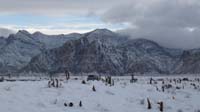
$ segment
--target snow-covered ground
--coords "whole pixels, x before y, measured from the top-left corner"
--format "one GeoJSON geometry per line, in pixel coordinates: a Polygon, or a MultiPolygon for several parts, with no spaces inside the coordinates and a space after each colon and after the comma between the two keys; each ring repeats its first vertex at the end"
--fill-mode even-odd
{"type": "MultiPolygon", "coordinates": [[[[163,101],[164,105],[164,112],[200,112],[200,82],[194,80],[197,77],[189,77],[190,81],[183,81],[180,83],[176,83],[172,80],[171,84],[170,79],[173,79],[173,77],[157,77],[152,79],[158,80],[159,79],[164,79],[164,84],[163,81],[158,81],[157,80],[158,84],[149,84],[150,82],[149,77],[135,77],[139,80],[135,83],[130,83],[130,77],[115,77],[114,86],[105,85],[102,81],[90,81],[85,84],[80,83],[86,78],[84,77],[78,77],[78,80],[72,79],[72,78],[68,81],[61,81],[62,87],[58,88],[48,87],[48,80],[32,81],[21,81],[7,82],[9,81],[0,82],[0,111],[3,112],[159,112],[159,106],[156,102],[163,101]],[[170,83],[173,87],[162,92],[162,85],[170,83]],[[147,110],[147,98],[149,98],[153,109],[147,110]],[[75,105],[72,107],[66,106],[65,108],[64,103],[70,104],[68,103],[71,102],[75,105]],[[96,91],[91,90],[94,84],[96,91]],[[82,107],[79,107],[79,102],[82,101],[82,107]],[[193,87],[195,83],[196,88],[193,87]]],[[[175,78],[178,79],[178,77],[175,78]]]]}

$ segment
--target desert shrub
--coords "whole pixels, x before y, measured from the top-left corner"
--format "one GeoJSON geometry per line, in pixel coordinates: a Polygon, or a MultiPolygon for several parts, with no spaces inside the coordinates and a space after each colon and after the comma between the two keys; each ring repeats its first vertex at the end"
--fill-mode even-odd
{"type": "Polygon", "coordinates": [[[67,107],[67,103],[64,103],[64,106],[67,107]]]}
{"type": "Polygon", "coordinates": [[[82,101],[80,101],[79,104],[80,107],[82,107],[82,101]]]}
{"type": "Polygon", "coordinates": [[[92,89],[95,93],[96,90],[94,85],[93,85],[92,89]]]}
{"type": "Polygon", "coordinates": [[[73,103],[71,101],[69,104],[69,107],[73,107],[73,103]]]}
{"type": "Polygon", "coordinates": [[[156,85],[156,91],[159,91],[158,87],[156,85]]]}
{"type": "Polygon", "coordinates": [[[130,83],[138,82],[137,81],[137,79],[133,77],[135,76],[133,74],[131,77],[130,83]]]}
{"type": "Polygon", "coordinates": [[[166,91],[165,90],[164,86],[162,86],[162,92],[166,91]]]}
{"type": "Polygon", "coordinates": [[[148,97],[147,100],[147,105],[148,103],[147,109],[151,109],[152,108],[151,103],[148,97]]]}
{"type": "Polygon", "coordinates": [[[150,80],[150,84],[152,84],[153,79],[151,77],[150,80]]]}
{"type": "Polygon", "coordinates": [[[86,84],[85,80],[82,80],[82,84],[86,84]]]}
{"type": "Polygon", "coordinates": [[[184,78],[181,80],[185,81],[189,81],[189,79],[188,78],[184,78]]]}
{"type": "Polygon", "coordinates": [[[70,78],[70,74],[68,70],[65,71],[66,79],[67,80],[71,79],[70,78]]]}
{"type": "Polygon", "coordinates": [[[0,82],[3,82],[4,81],[4,77],[1,77],[0,80],[0,82]]]}
{"type": "Polygon", "coordinates": [[[162,101],[157,103],[158,105],[159,103],[159,108],[160,112],[163,112],[163,102],[162,101]]]}
{"type": "Polygon", "coordinates": [[[163,86],[167,89],[173,88],[172,87],[172,85],[171,84],[167,84],[163,86]]]}

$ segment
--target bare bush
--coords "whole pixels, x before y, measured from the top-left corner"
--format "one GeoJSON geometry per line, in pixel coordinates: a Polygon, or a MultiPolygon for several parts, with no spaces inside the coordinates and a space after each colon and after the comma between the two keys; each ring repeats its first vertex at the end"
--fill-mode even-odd
{"type": "Polygon", "coordinates": [[[80,107],[82,107],[82,101],[80,101],[79,104],[80,107]]]}
{"type": "Polygon", "coordinates": [[[86,84],[85,80],[82,80],[82,84],[86,84]]]}
{"type": "Polygon", "coordinates": [[[160,112],[163,112],[163,102],[161,101],[156,104],[159,104],[159,108],[160,112]]]}
{"type": "Polygon", "coordinates": [[[4,77],[1,77],[0,80],[0,82],[3,82],[4,81],[4,77]]]}
{"type": "Polygon", "coordinates": [[[147,105],[148,103],[147,109],[151,109],[152,108],[151,103],[148,97],[147,100],[147,105]]]}
{"type": "Polygon", "coordinates": [[[95,93],[96,90],[94,85],[93,85],[92,89],[95,93]]]}
{"type": "Polygon", "coordinates": [[[73,107],[73,103],[71,101],[69,104],[69,107],[73,107]]]}

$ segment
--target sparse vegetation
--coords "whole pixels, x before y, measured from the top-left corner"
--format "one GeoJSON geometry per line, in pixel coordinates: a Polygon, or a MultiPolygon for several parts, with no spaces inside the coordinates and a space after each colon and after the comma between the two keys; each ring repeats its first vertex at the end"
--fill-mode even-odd
{"type": "MultiPolygon", "coordinates": [[[[72,77],[70,81],[62,84],[66,85],[61,88],[61,83],[65,80],[66,77],[60,78],[56,77],[55,79],[55,74],[48,82],[48,88],[59,88],[61,89],[49,89],[45,90],[45,88],[40,89],[37,93],[42,92],[41,96],[45,98],[44,94],[49,95],[47,99],[50,101],[50,106],[53,105],[60,108],[60,104],[68,109],[77,109],[83,107],[87,107],[82,109],[87,109],[91,102],[89,101],[93,101],[99,103],[98,107],[93,107],[99,109],[106,108],[104,109],[108,111],[113,111],[103,106],[104,103],[110,105],[116,105],[112,103],[107,103],[108,100],[113,100],[114,97],[114,101],[121,101],[125,104],[121,108],[128,106],[133,110],[135,110],[129,105],[134,105],[135,101],[138,106],[133,108],[140,108],[145,111],[149,109],[152,111],[158,111],[162,112],[167,111],[174,111],[181,112],[188,108],[183,102],[184,101],[188,103],[187,101],[190,101],[196,97],[196,96],[192,96],[194,90],[195,95],[199,93],[199,79],[195,78],[191,79],[187,79],[177,78],[146,78],[145,80],[137,78],[138,81],[134,82],[134,84],[130,84],[129,81],[136,79],[134,76],[125,77],[105,77],[105,81],[103,76],[100,81],[90,81],[86,82],[86,77],[76,78],[72,77]],[[105,97],[105,102],[101,101],[100,104],[98,98],[101,98],[101,94],[103,99],[105,97]],[[180,103],[186,107],[180,108],[180,103]],[[84,99],[84,106],[82,101],[82,96],[84,99]],[[179,105],[178,108],[172,104],[179,105]],[[88,92],[88,88],[93,90],[89,91],[88,92]],[[86,84],[83,86],[79,85],[81,84],[86,84]],[[104,83],[108,85],[106,87],[104,83]],[[191,90],[188,93],[187,90],[191,90]],[[68,102],[62,102],[66,100],[68,102]],[[145,95],[149,98],[144,97],[145,95]],[[170,102],[175,102],[171,104],[170,103],[170,102]],[[153,95],[157,95],[156,97],[153,95]]],[[[11,93],[17,90],[14,85],[12,86],[4,86],[1,92],[11,93]]],[[[196,106],[190,106],[194,109],[189,108],[188,112],[199,112],[196,106]]],[[[44,102],[39,102],[38,105],[45,106],[44,102]]],[[[31,84],[34,82],[27,81],[27,84],[31,84]]],[[[25,81],[28,79],[20,79],[20,80],[25,81]]],[[[24,96],[29,96],[26,92],[24,96]]],[[[14,83],[18,83],[17,79],[14,83]]],[[[41,79],[37,81],[41,83],[41,79]]],[[[6,81],[1,84],[8,83],[6,81]]],[[[12,79],[7,78],[10,80],[12,79]]],[[[1,90],[1,85],[0,88],[1,90]]]]}

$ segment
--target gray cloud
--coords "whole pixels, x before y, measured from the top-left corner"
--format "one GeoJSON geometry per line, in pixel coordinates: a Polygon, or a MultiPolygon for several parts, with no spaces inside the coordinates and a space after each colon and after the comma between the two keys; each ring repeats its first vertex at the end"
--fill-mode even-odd
{"type": "Polygon", "coordinates": [[[162,45],[169,47],[182,48],[186,49],[191,48],[195,48],[200,47],[200,20],[200,1],[196,0],[149,0],[151,1],[147,3],[144,3],[144,0],[141,1],[137,0],[139,1],[130,2],[130,1],[126,4],[119,6],[111,8],[109,11],[105,12],[102,18],[107,22],[114,23],[121,23],[125,22],[130,24],[129,28],[122,31],[131,34],[133,38],[138,38],[140,37],[150,39],[158,42],[162,45]]]}
{"type": "Polygon", "coordinates": [[[88,16],[86,17],[95,16],[99,16],[104,22],[114,24],[124,23],[129,24],[129,27],[121,31],[130,34],[134,38],[145,38],[153,40],[160,43],[160,44],[168,47],[183,48],[187,49],[200,47],[200,0],[58,0],[60,1],[52,0],[0,0],[0,11],[1,15],[4,14],[25,14],[23,13],[39,15],[38,14],[54,16],[61,15],[69,15],[88,16]]]}
{"type": "Polygon", "coordinates": [[[115,0],[0,0],[0,12],[4,14],[16,14],[22,13],[35,14],[50,15],[52,16],[57,15],[76,14],[85,14],[93,12],[98,13],[104,12],[106,10],[112,5],[119,4],[119,2],[115,2],[115,0]]]}
{"type": "Polygon", "coordinates": [[[6,37],[13,33],[14,33],[14,31],[4,28],[0,28],[0,36],[6,37]]]}

